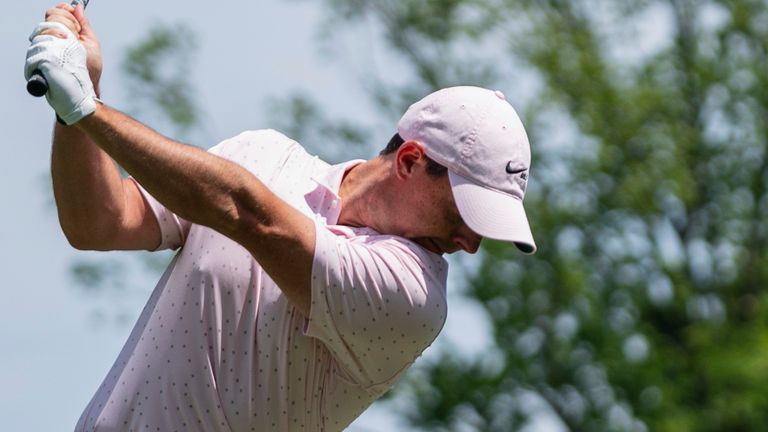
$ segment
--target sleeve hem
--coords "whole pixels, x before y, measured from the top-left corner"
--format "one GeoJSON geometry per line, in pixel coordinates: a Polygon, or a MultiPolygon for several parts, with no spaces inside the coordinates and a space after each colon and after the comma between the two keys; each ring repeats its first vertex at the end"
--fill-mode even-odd
{"type": "Polygon", "coordinates": [[[167,230],[160,221],[162,212],[166,210],[157,200],[153,198],[149,192],[145,190],[137,180],[130,175],[129,179],[135,183],[142,196],[142,197],[151,210],[154,216],[160,230],[160,243],[156,248],[148,251],[154,252],[167,249],[177,250],[186,240],[186,234],[178,222],[173,222],[176,226],[174,227],[178,230],[179,240],[179,245],[169,246],[166,240],[167,230]]]}
{"type": "Polygon", "coordinates": [[[320,339],[319,330],[312,324],[317,321],[314,317],[318,314],[317,309],[319,306],[316,300],[318,287],[317,280],[318,280],[319,264],[317,258],[318,251],[321,247],[321,242],[323,247],[325,244],[325,240],[321,233],[320,229],[325,229],[324,224],[323,226],[316,216],[314,219],[315,239],[315,248],[313,256],[313,260],[311,273],[310,290],[310,308],[308,316],[305,320],[303,328],[303,335],[306,336],[320,339]]]}

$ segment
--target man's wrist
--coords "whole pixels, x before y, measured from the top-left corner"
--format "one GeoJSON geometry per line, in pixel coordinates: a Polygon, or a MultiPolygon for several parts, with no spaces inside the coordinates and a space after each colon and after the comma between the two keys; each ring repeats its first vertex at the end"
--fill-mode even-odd
{"type": "Polygon", "coordinates": [[[88,129],[94,124],[103,112],[106,106],[100,99],[94,98],[95,103],[95,107],[94,111],[89,114],[85,116],[77,122],[72,125],[75,126],[83,132],[87,133],[88,129]]]}
{"type": "MultiPolygon", "coordinates": [[[[92,116],[98,108],[99,106],[105,104],[97,96],[93,98],[93,99],[95,103],[95,107],[94,111],[84,116],[74,123],[72,125],[79,123],[86,118],[92,116]]],[[[69,126],[57,113],[56,116],[56,122],[64,126],[69,126]]]]}

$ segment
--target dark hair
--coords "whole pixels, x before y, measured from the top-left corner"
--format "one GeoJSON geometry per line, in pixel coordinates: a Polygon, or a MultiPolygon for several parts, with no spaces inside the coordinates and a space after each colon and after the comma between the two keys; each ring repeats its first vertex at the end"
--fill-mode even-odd
{"type": "MultiPolygon", "coordinates": [[[[387,155],[395,152],[405,141],[397,132],[392,137],[386,146],[379,154],[382,155],[387,155]]],[[[447,174],[447,168],[431,159],[432,158],[427,157],[427,173],[433,176],[437,177],[447,174]]]]}

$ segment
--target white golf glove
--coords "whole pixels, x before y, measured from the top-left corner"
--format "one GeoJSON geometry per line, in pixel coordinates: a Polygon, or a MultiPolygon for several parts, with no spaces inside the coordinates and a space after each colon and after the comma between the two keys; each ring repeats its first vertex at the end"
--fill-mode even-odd
{"type": "Polygon", "coordinates": [[[49,104],[67,125],[71,125],[94,112],[96,108],[96,97],[86,64],[86,51],[75,35],[63,24],[54,22],[42,22],[35,29],[30,37],[31,45],[27,51],[27,55],[24,72],[25,78],[29,79],[35,70],[39,70],[47,80],[49,89],[45,96],[49,104]],[[66,33],[68,38],[64,39],[51,35],[39,35],[43,30],[54,28],[66,33]]]}

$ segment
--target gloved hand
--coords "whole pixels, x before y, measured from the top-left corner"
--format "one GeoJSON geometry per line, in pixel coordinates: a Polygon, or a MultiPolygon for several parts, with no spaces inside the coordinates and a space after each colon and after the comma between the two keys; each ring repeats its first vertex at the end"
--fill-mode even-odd
{"type": "Polygon", "coordinates": [[[96,111],[96,97],[86,64],[86,50],[74,34],[63,24],[56,22],[44,22],[39,24],[30,36],[31,45],[27,51],[27,55],[24,72],[25,78],[29,79],[35,70],[41,71],[48,83],[49,89],[45,96],[49,104],[67,125],[71,125],[96,111]],[[55,29],[57,33],[64,34],[67,38],[60,38],[52,35],[40,33],[50,29],[55,29]]]}

